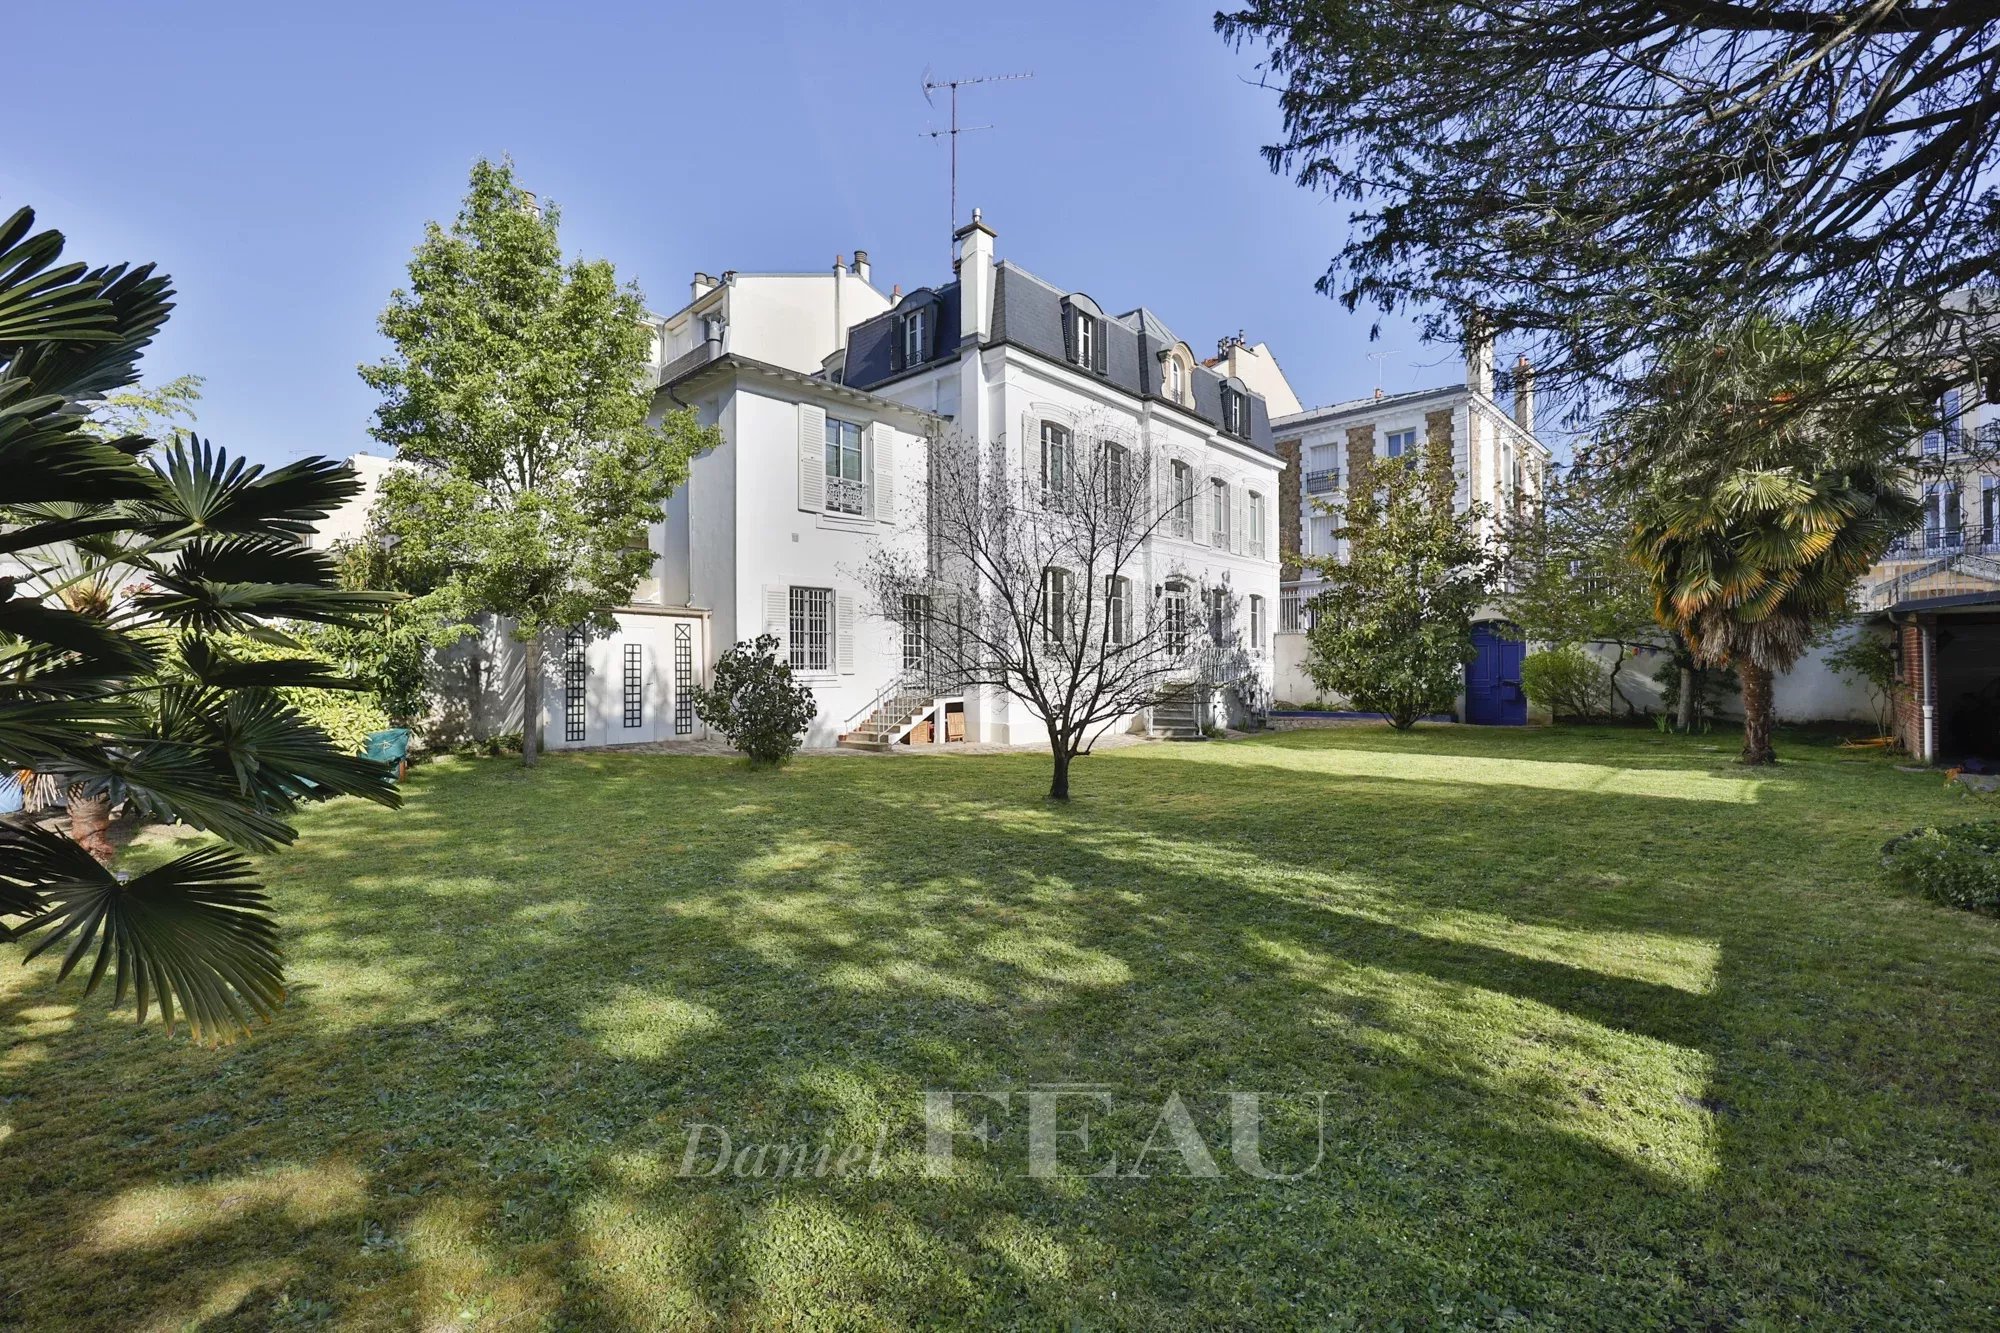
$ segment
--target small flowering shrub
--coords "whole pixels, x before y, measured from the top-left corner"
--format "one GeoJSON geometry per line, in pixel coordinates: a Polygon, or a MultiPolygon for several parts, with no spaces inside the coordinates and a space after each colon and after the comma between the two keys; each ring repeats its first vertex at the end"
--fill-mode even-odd
{"type": "Polygon", "coordinates": [[[730,742],[758,764],[779,764],[796,751],[817,710],[811,689],[795,680],[790,665],[777,659],[778,638],[765,634],[752,641],[739,642],[724,653],[717,663],[710,688],[694,692],[696,711],[703,722],[724,734],[730,742]]]}
{"type": "Polygon", "coordinates": [[[1892,883],[1941,903],[1988,914],[2000,914],[2000,822],[1984,821],[1941,827],[1923,827],[1894,838],[1883,846],[1882,861],[1892,883]]]}

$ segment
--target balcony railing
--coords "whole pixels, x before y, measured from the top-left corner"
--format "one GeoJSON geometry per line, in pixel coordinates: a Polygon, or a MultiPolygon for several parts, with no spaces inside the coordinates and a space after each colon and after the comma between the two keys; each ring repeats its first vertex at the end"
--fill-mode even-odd
{"type": "Polygon", "coordinates": [[[1309,494],[1322,494],[1334,491],[1338,485],[1338,471],[1329,469],[1307,472],[1304,477],[1305,490],[1309,494]]]}
{"type": "Polygon", "coordinates": [[[829,512],[851,515],[865,515],[868,510],[868,487],[864,481],[843,478],[827,477],[826,482],[826,508],[829,512]]]}
{"type": "Polygon", "coordinates": [[[1895,540],[1888,550],[1888,558],[1925,558],[1937,555],[1966,552],[1984,554],[2000,550],[2000,524],[1970,524],[1932,528],[1907,534],[1895,540]]]}

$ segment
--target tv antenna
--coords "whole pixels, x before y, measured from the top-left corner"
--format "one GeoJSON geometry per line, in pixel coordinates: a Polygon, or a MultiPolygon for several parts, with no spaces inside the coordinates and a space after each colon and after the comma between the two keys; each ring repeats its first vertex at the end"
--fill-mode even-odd
{"type": "Polygon", "coordinates": [[[1373,363],[1374,375],[1374,389],[1376,396],[1380,396],[1383,390],[1382,377],[1382,369],[1383,363],[1388,356],[1400,354],[1396,352],[1378,349],[1369,351],[1366,356],[1373,363]]]}
{"type": "Polygon", "coordinates": [[[949,89],[950,128],[925,130],[921,136],[933,139],[948,138],[950,151],[950,202],[951,220],[950,233],[955,236],[957,229],[956,188],[957,166],[957,139],[959,134],[992,129],[992,124],[961,126],[958,119],[958,92],[961,87],[994,82],[1025,80],[1033,77],[1032,72],[980,76],[954,79],[935,78],[927,68],[922,79],[922,87],[927,104],[935,108],[934,92],[949,89]]]}

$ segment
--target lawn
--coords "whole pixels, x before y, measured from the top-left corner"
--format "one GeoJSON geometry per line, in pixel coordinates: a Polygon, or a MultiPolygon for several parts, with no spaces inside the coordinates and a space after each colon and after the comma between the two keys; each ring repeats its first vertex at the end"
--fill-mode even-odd
{"type": "Polygon", "coordinates": [[[505,761],[446,760],[413,771],[400,813],[344,801],[309,813],[298,846],[269,862],[296,990],[274,1026],[215,1052],[87,1005],[42,965],[0,971],[0,1324],[67,1329],[223,1328],[1188,1327],[1992,1326],[1999,1319],[2000,925],[1895,895],[1877,881],[1877,844],[1921,820],[1980,816],[1992,803],[1870,756],[1782,737],[1789,762],[1767,774],[1734,767],[1731,737],[1368,728],[1111,752],[1081,763],[1070,807],[1041,801],[1047,761],[1025,756],[806,759],[773,774],[721,760],[610,754],[552,756],[532,775],[505,761]],[[846,1173],[681,1175],[692,1132],[698,1173],[713,1159],[702,1123],[746,1144],[838,1145],[846,1173]],[[925,1156],[925,1090],[1011,1092],[1010,1104],[954,1102],[954,1163],[940,1175],[925,1156]],[[1256,1179],[1232,1155],[1229,1092],[1259,1091],[1265,1167],[1300,1179],[1256,1179]],[[1195,1176],[1154,1122],[1175,1092],[1220,1174],[1195,1176]],[[1029,1172],[1029,1090],[1066,1130],[1056,1175],[1029,1172]],[[1057,1084],[1092,1084],[1105,1103],[1046,1095],[1057,1084]]]}

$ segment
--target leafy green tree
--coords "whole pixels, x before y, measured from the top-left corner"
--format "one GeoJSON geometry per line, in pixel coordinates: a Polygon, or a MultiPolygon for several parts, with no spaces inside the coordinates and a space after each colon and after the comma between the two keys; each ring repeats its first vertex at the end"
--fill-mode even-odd
{"type": "Polygon", "coordinates": [[[205,378],[197,374],[184,374],[157,384],[142,384],[107,395],[93,407],[85,429],[103,439],[115,439],[135,436],[156,439],[193,424],[197,416],[194,405],[201,399],[205,378]]]}
{"type": "Polygon", "coordinates": [[[436,600],[462,622],[484,612],[507,617],[530,659],[523,676],[524,763],[533,764],[538,749],[545,636],[586,623],[609,625],[609,609],[626,601],[657,559],[645,540],[663,502],[686,477],[691,457],[721,440],[687,409],[650,425],[649,340],[641,297],[606,261],[563,261],[558,240],[559,213],[518,186],[509,164],[481,161],[474,167],[463,207],[449,229],[432,222],[409,267],[410,287],[394,293],[379,322],[395,353],[360,373],[382,396],[372,433],[412,466],[391,470],[381,486],[380,514],[400,557],[443,572],[436,600]]]}
{"type": "Polygon", "coordinates": [[[1890,366],[1898,390],[1926,383],[1939,357],[1975,343],[1989,366],[1995,350],[1992,308],[1969,310],[1962,289],[1991,281],[1999,237],[2000,27],[1990,3],[1844,3],[1810,0],[1251,0],[1215,19],[1225,39],[1260,47],[1285,126],[1266,158],[1305,187],[1354,201],[1343,247],[1319,285],[1348,304],[1423,311],[1431,337],[1455,336],[1478,310],[1496,334],[1531,338],[1545,383],[1624,379],[1627,367],[1676,342],[1703,337],[1716,313],[1776,307],[1875,328],[1867,355],[1890,366]]]}
{"type": "Polygon", "coordinates": [[[1654,619],[1650,583],[1629,552],[1630,507],[1608,488],[1587,453],[1567,472],[1551,469],[1537,502],[1504,519],[1499,545],[1501,572],[1495,602],[1526,640],[1558,645],[1596,645],[1613,649],[1608,673],[1596,666],[1597,659],[1583,653],[1579,657],[1605,676],[1603,694],[1637,711],[1618,683],[1625,661],[1641,652],[1662,651],[1669,636],[1654,619]]]}
{"type": "Polygon", "coordinates": [[[1852,586],[1920,516],[1904,454],[1927,409],[1917,391],[1899,391],[1896,378],[1857,347],[1862,335],[1831,321],[1799,321],[1760,312],[1668,350],[1617,413],[1609,435],[1620,442],[1614,481],[1634,502],[1633,552],[1652,581],[1657,619],[1682,635],[1700,662],[1732,666],[1740,678],[1745,719],[1742,762],[1766,765],[1776,758],[1771,742],[1773,673],[1789,670],[1815,636],[1847,615],[1852,586]]]}
{"type": "MultiPolygon", "coordinates": [[[[96,437],[85,414],[137,380],[137,359],[171,311],[169,279],[146,267],[64,265],[60,232],[35,232],[32,211],[21,208],[0,227],[0,557],[0,765],[83,799],[212,832],[237,847],[267,852],[293,840],[290,817],[308,794],[355,794],[393,806],[398,796],[385,768],[343,753],[280,696],[286,688],[340,688],[316,662],[247,660],[229,650],[231,635],[277,636],[292,622],[337,622],[378,609],[386,595],[338,588],[330,560],[300,544],[313,525],[359,488],[347,468],[315,457],[266,472],[192,438],[96,437]]],[[[87,964],[86,996],[110,974],[144,1021],[156,1004],[169,1026],[184,1015],[197,1036],[222,1039],[273,1010],[284,994],[275,927],[248,860],[231,846],[211,845],[122,880],[102,862],[107,846],[88,847],[26,813],[0,820],[0,916],[33,957],[63,944],[61,977],[87,964]]]]}
{"type": "Polygon", "coordinates": [[[1461,691],[1464,666],[1473,659],[1472,621],[1486,594],[1494,562],[1476,533],[1481,510],[1454,512],[1455,483],[1449,446],[1433,440],[1414,467],[1403,459],[1379,460],[1355,472],[1344,509],[1326,506],[1343,520],[1335,535],[1346,538],[1349,558],[1319,557],[1303,560],[1328,583],[1314,599],[1306,668],[1317,687],[1344,697],[1357,708],[1385,714],[1394,728],[1406,731],[1425,715],[1450,709],[1461,691]]]}
{"type": "Polygon", "coordinates": [[[758,764],[777,765],[795,753],[817,710],[811,689],[795,679],[790,664],[777,659],[778,637],[766,634],[734,645],[719,658],[709,687],[694,692],[697,715],[758,764]]]}

